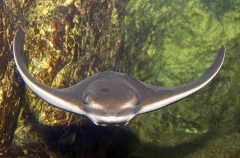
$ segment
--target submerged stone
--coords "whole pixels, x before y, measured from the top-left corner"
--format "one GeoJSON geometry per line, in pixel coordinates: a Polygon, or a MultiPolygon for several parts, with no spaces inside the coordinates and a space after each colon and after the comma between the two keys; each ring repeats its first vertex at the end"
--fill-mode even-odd
{"type": "Polygon", "coordinates": [[[13,16],[4,12],[5,7],[9,7],[9,1],[5,1],[5,5],[1,0],[0,5],[2,7],[0,10],[0,48],[1,46],[0,53],[0,158],[4,151],[9,145],[11,141],[15,128],[18,116],[21,103],[20,102],[21,96],[25,95],[24,94],[24,90],[21,84],[21,80],[16,69],[12,58],[11,45],[11,41],[14,34],[14,27],[10,24],[14,21],[13,16]]]}

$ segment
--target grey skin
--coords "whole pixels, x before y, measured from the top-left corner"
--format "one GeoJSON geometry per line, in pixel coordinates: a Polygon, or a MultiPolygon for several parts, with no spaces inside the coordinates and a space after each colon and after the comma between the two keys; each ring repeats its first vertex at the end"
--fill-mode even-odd
{"type": "Polygon", "coordinates": [[[56,89],[46,86],[34,79],[28,71],[25,64],[23,54],[23,34],[21,30],[18,30],[15,35],[13,45],[13,51],[15,63],[22,78],[31,90],[44,100],[49,103],[61,109],[88,117],[94,124],[103,126],[112,125],[118,126],[121,125],[125,125],[137,115],[140,114],[152,111],[157,110],[188,96],[192,94],[200,89],[213,79],[220,69],[224,60],[226,49],[224,45],[221,47],[215,60],[208,70],[197,80],[191,83],[181,86],[169,88],[147,85],[136,79],[119,72],[109,71],[101,72],[85,79],[72,87],[60,89],[56,89]]]}

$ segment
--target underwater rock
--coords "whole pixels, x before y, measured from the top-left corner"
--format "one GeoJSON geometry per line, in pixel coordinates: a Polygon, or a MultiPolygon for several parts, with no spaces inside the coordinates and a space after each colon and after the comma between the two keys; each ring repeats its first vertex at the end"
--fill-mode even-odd
{"type": "Polygon", "coordinates": [[[1,8],[0,9],[0,48],[1,46],[0,53],[0,158],[2,153],[9,144],[12,138],[13,133],[15,128],[19,112],[20,106],[20,97],[24,94],[24,90],[21,86],[21,80],[15,67],[12,56],[11,47],[11,41],[14,34],[14,26],[10,23],[14,21],[11,15],[3,11],[4,7],[3,0],[0,3],[1,8]]]}
{"type": "MultiPolygon", "coordinates": [[[[62,2],[56,1],[44,1],[44,3],[34,3],[28,7],[23,7],[22,10],[32,13],[24,16],[29,24],[23,27],[26,34],[24,50],[27,60],[29,71],[36,79],[46,85],[57,88],[69,87],[90,76],[97,72],[116,69],[119,64],[123,52],[124,30],[123,10],[126,2],[118,0],[113,2],[93,0],[87,1],[75,0],[77,1],[68,1],[62,2]]],[[[66,126],[72,124],[84,124],[87,120],[85,117],[67,112],[51,106],[36,96],[32,91],[27,88],[26,97],[26,103],[29,109],[42,124],[50,126],[66,126]]]]}

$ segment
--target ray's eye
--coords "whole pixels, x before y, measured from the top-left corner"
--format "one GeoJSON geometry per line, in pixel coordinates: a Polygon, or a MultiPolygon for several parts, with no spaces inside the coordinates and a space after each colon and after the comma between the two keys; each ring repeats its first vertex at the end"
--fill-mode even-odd
{"type": "Polygon", "coordinates": [[[135,105],[139,105],[140,103],[140,97],[137,93],[136,97],[136,101],[135,105]]]}
{"type": "Polygon", "coordinates": [[[83,103],[85,104],[89,104],[88,99],[89,94],[88,93],[84,93],[83,98],[83,103]]]}

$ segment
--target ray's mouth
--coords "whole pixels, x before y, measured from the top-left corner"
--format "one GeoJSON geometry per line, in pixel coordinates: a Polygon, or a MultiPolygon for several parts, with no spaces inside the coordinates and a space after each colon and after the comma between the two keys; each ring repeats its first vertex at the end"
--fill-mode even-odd
{"type": "Polygon", "coordinates": [[[102,126],[122,126],[127,125],[130,121],[135,115],[134,114],[125,116],[101,116],[90,114],[87,116],[95,125],[102,126]]]}
{"type": "Polygon", "coordinates": [[[123,126],[127,124],[129,122],[122,122],[112,123],[100,122],[95,123],[100,126],[123,126]]]}

